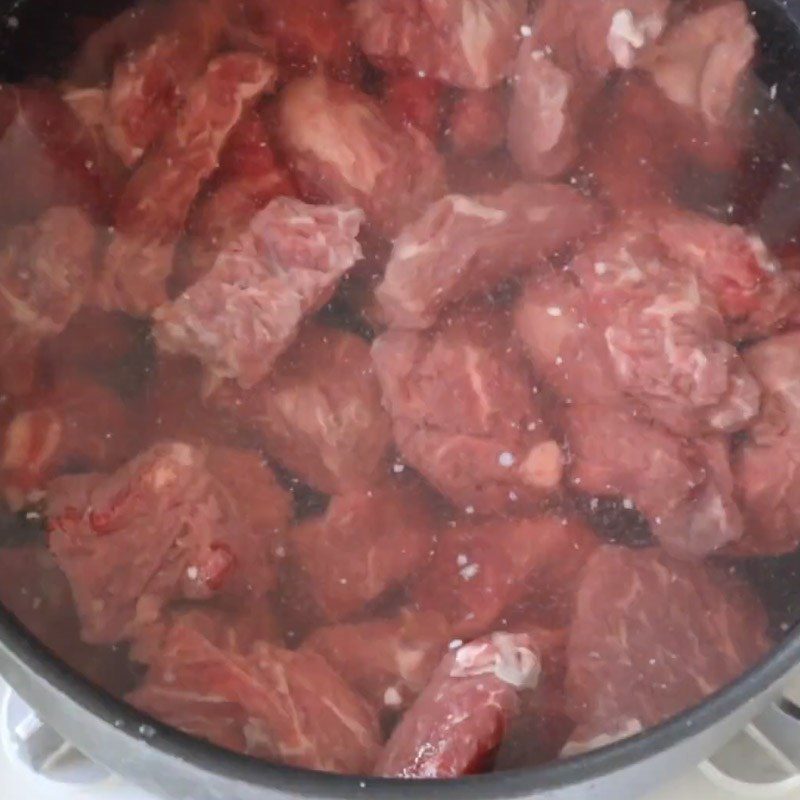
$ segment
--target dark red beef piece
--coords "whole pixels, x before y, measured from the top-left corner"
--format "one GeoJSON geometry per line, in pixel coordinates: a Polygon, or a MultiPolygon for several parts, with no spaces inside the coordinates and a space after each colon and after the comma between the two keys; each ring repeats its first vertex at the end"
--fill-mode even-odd
{"type": "Polygon", "coordinates": [[[439,534],[434,556],[410,591],[415,608],[442,613],[451,625],[454,635],[468,639],[485,633],[498,625],[504,612],[527,600],[543,610],[549,624],[561,625],[569,618],[572,596],[579,571],[600,540],[578,520],[547,516],[534,519],[469,523],[461,522],[439,534]]]}
{"type": "Polygon", "coordinates": [[[403,717],[386,744],[375,768],[375,774],[385,777],[420,778],[449,778],[483,771],[502,740],[511,719],[519,712],[521,696],[535,688],[541,671],[540,659],[534,644],[526,634],[496,633],[454,649],[446,655],[434,673],[427,687],[403,717]]]}
{"type": "MultiPolygon", "coordinates": [[[[161,12],[158,27],[152,30],[146,40],[125,50],[115,64],[108,92],[106,132],[109,142],[127,167],[135,165],[152,145],[175,124],[179,107],[189,99],[192,83],[200,76],[213,53],[221,43],[225,25],[222,3],[212,0],[171,0],[167,9],[161,12]]],[[[140,23],[125,25],[122,16],[117,23],[118,34],[123,40],[143,38],[144,30],[150,26],[147,16],[154,13],[146,9],[140,23]]],[[[101,53],[109,36],[107,32],[98,34],[99,41],[89,46],[101,53]]]]}
{"type": "Polygon", "coordinates": [[[419,219],[406,227],[396,239],[383,281],[376,292],[387,322],[392,327],[418,329],[431,327],[444,306],[469,296],[483,293],[522,270],[545,265],[549,257],[564,251],[577,240],[596,232],[602,221],[600,206],[570,187],[551,184],[527,184],[517,183],[496,194],[474,196],[450,195],[431,205],[419,219]]]}
{"type": "Polygon", "coordinates": [[[320,74],[312,77],[295,80],[282,92],[279,102],[279,136],[289,164],[301,189],[311,197],[361,207],[369,221],[388,235],[392,235],[424,211],[427,206],[446,192],[442,159],[426,136],[414,126],[394,126],[374,98],[348,85],[329,80],[320,74]]]}
{"type": "Polygon", "coordinates": [[[383,93],[383,106],[388,120],[395,125],[412,125],[425,134],[432,142],[436,143],[442,126],[444,93],[442,85],[434,79],[413,74],[386,75],[383,93]]]}
{"type": "Polygon", "coordinates": [[[18,225],[7,230],[0,240],[0,381],[5,392],[22,396],[33,388],[37,355],[42,342],[61,333],[81,307],[90,291],[96,259],[97,234],[89,218],[77,208],[56,207],[48,210],[33,223],[18,225]]]}
{"type": "Polygon", "coordinates": [[[505,144],[506,135],[506,120],[508,113],[508,105],[505,91],[501,88],[481,91],[464,91],[456,98],[447,120],[446,139],[453,153],[466,158],[474,158],[487,155],[505,144]]]}
{"type": "Polygon", "coordinates": [[[363,622],[334,625],[317,629],[303,642],[302,649],[318,653],[379,711],[394,712],[407,708],[425,687],[444,654],[451,639],[449,626],[444,617],[436,612],[418,612],[403,610],[398,616],[388,619],[373,619],[363,622]]]}
{"type": "MultiPolygon", "coordinates": [[[[227,459],[227,454],[215,454],[213,463],[205,451],[180,442],[157,443],[112,475],[91,474],[61,477],[48,488],[47,513],[51,529],[50,550],[69,579],[86,642],[113,643],[135,636],[138,631],[158,621],[165,608],[173,601],[210,599],[223,595],[257,601],[274,587],[275,575],[270,555],[271,542],[289,520],[284,491],[266,475],[255,479],[262,490],[266,488],[260,509],[240,508],[236,501],[247,488],[242,475],[220,478],[215,472],[218,458],[227,459]],[[273,525],[262,526],[263,516],[271,505],[276,517],[273,525]]],[[[267,470],[259,461],[256,468],[267,470]]],[[[244,467],[239,459],[235,469],[244,467]]]]}
{"type": "Polygon", "coordinates": [[[673,560],[656,549],[636,551],[621,547],[603,546],[588,561],[578,591],[567,651],[567,691],[570,711],[579,724],[564,752],[575,753],[598,747],[650,727],[695,704],[740,675],[767,652],[771,644],[766,633],[766,615],[749,588],[728,575],[703,564],[691,564],[673,560]]]}
{"type": "Polygon", "coordinates": [[[203,633],[178,621],[167,635],[162,649],[158,652],[142,685],[126,697],[131,704],[168,724],[232,750],[297,767],[341,773],[365,773],[371,770],[380,744],[376,714],[318,655],[308,652],[298,653],[261,641],[253,643],[247,655],[222,647],[203,633]]]}
{"type": "Polygon", "coordinates": [[[393,420],[395,442],[404,460],[418,471],[459,508],[485,513],[528,508],[559,490],[563,467],[563,453],[543,421],[533,384],[521,356],[509,344],[508,321],[502,313],[471,312],[463,309],[442,320],[437,328],[423,332],[391,330],[379,337],[372,346],[373,362],[382,388],[384,404],[393,420]]]}
{"type": "Polygon", "coordinates": [[[567,481],[577,490],[598,498],[613,496],[622,497],[624,507],[636,507],[647,519],[663,547],[675,556],[700,558],[742,537],[744,528],[742,516],[735,499],[728,441],[722,437],[688,440],[679,437],[623,406],[606,406],[588,403],[570,405],[563,413],[563,422],[571,456],[567,481]]]}
{"type": "Polygon", "coordinates": [[[298,581],[306,584],[323,617],[333,621],[343,619],[361,610],[364,606],[405,581],[429,559],[437,525],[424,493],[416,482],[408,485],[389,484],[333,497],[324,515],[304,521],[290,531],[290,549],[293,561],[299,569],[298,581]]]}
{"type": "Polygon", "coordinates": [[[445,0],[441,2],[406,2],[402,0],[356,0],[353,10],[358,42],[365,55],[377,66],[390,72],[423,74],[455,86],[470,89],[487,89],[499,83],[508,75],[526,6],[524,0],[445,0]]]}
{"type": "Polygon", "coordinates": [[[391,421],[381,405],[380,387],[373,371],[369,345],[356,335],[310,323],[304,327],[297,340],[278,361],[271,375],[247,392],[231,384],[221,387],[210,400],[215,406],[226,410],[247,429],[256,432],[271,456],[304,481],[320,491],[335,494],[366,488],[374,483],[391,441],[391,421]]]}
{"type": "Polygon", "coordinates": [[[118,309],[143,317],[166,300],[166,282],[172,270],[174,253],[191,207],[201,187],[217,167],[219,155],[230,132],[240,118],[250,100],[273,88],[277,74],[276,68],[256,55],[242,53],[226,53],[212,60],[205,71],[191,86],[174,125],[142,161],[123,191],[116,208],[113,235],[107,251],[96,300],[106,310],[118,309]]]}
{"type": "Polygon", "coordinates": [[[282,196],[296,196],[298,191],[291,175],[274,150],[271,127],[260,109],[253,108],[248,110],[233,130],[220,156],[220,163],[208,192],[197,200],[188,222],[189,251],[176,265],[173,280],[181,290],[186,289],[209,271],[219,253],[247,228],[253,217],[273,199],[282,196]]]}
{"type": "Polygon", "coordinates": [[[6,191],[0,199],[0,214],[6,223],[31,221],[54,205],[74,205],[102,222],[106,221],[124,180],[123,171],[118,161],[54,88],[46,86],[20,86],[2,85],[0,89],[0,177],[6,187],[13,187],[13,191],[6,191]]]}
{"type": "Polygon", "coordinates": [[[343,206],[309,205],[293,198],[281,197],[274,200],[251,220],[248,229],[221,253],[211,271],[174,301],[155,311],[155,338],[161,350],[173,354],[195,355],[205,365],[207,389],[212,389],[221,379],[234,378],[242,388],[249,389],[266,377],[276,360],[294,340],[303,319],[323,306],[332,296],[339,281],[361,256],[361,248],[356,239],[363,217],[359,210],[343,206]]]}
{"type": "Polygon", "coordinates": [[[646,219],[620,227],[579,254],[571,265],[585,291],[588,321],[603,333],[617,383],[628,396],[646,409],[650,416],[678,434],[691,435],[742,430],[758,411],[760,389],[728,338],[728,330],[713,294],[692,269],[666,255],[646,219]]]}
{"type": "Polygon", "coordinates": [[[48,482],[65,470],[106,471],[116,468],[135,452],[137,445],[139,409],[123,402],[119,395],[85,374],[70,370],[59,375],[54,385],[44,393],[18,405],[16,412],[5,427],[0,465],[0,481],[7,504],[16,509],[40,499],[48,482]]]}
{"type": "Polygon", "coordinates": [[[766,339],[744,351],[744,359],[763,389],[764,396],[759,416],[734,454],[733,467],[736,485],[746,520],[745,535],[731,550],[739,555],[780,555],[795,550],[800,543],[800,384],[800,333],[794,332],[766,339]]]}

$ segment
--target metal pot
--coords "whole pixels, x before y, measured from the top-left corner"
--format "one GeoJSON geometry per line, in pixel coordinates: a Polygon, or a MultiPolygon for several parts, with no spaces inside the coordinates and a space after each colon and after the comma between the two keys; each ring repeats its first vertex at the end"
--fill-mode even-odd
{"type": "MultiPolygon", "coordinates": [[[[448,781],[403,782],[398,780],[336,776],[270,764],[223,750],[161,725],[94,686],[54,658],[43,645],[33,639],[12,616],[0,608],[0,674],[49,726],[99,764],[158,795],[195,800],[253,800],[268,797],[352,798],[356,797],[405,798],[412,790],[432,799],[537,797],[558,800],[581,798],[633,798],[701,762],[758,716],[773,735],[794,740],[796,753],[800,754],[800,709],[785,701],[778,702],[785,684],[800,670],[800,592],[800,557],[765,560],[752,570],[776,628],[789,625],[790,632],[763,663],[697,707],[653,729],[603,749],[533,769],[522,769],[448,781]]],[[[127,3],[98,0],[0,0],[0,78],[13,80],[51,66],[68,53],[71,44],[63,22],[77,12],[110,13],[127,3]]],[[[766,83],[779,83],[778,95],[787,109],[800,109],[800,0],[748,0],[764,44],[759,70],[766,83]]]]}

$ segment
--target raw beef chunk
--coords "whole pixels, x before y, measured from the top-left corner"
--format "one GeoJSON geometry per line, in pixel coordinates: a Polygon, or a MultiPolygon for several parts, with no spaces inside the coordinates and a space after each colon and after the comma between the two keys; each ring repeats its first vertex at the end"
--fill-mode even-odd
{"type": "Polygon", "coordinates": [[[162,350],[171,353],[196,355],[204,364],[210,386],[224,378],[236,379],[242,388],[251,388],[266,376],[276,359],[291,343],[303,318],[319,309],[332,295],[340,279],[362,255],[356,238],[363,216],[357,209],[335,206],[312,206],[291,198],[277,198],[252,219],[247,231],[221,253],[211,271],[176,300],[158,309],[154,315],[156,340],[162,350]]]}
{"type": "Polygon", "coordinates": [[[586,292],[589,321],[603,333],[618,384],[629,397],[644,406],[652,417],[677,433],[688,435],[741,430],[758,412],[759,388],[729,340],[727,328],[712,293],[685,264],[670,259],[644,223],[619,229],[579,254],[572,266],[586,292]]]}
{"type": "Polygon", "coordinates": [[[30,221],[55,205],[75,205],[105,222],[123,179],[121,165],[102,141],[98,142],[93,133],[55,89],[45,86],[31,87],[0,85],[0,177],[6,190],[0,195],[0,213],[4,222],[30,221]]]}
{"type": "Polygon", "coordinates": [[[412,598],[417,609],[439,611],[447,618],[455,635],[470,638],[485,633],[498,623],[503,612],[533,594],[539,608],[547,610],[559,624],[563,616],[567,617],[577,574],[599,541],[595,535],[578,521],[548,516],[529,520],[495,521],[475,524],[461,523],[440,533],[433,558],[412,589],[412,598]]]}
{"type": "Polygon", "coordinates": [[[483,771],[503,738],[509,722],[519,711],[521,695],[535,688],[541,671],[540,659],[533,644],[526,635],[497,632],[453,650],[445,656],[425,689],[391,735],[376,765],[375,774],[386,777],[419,778],[449,778],[483,771]]]}
{"type": "Polygon", "coordinates": [[[521,357],[509,347],[506,320],[501,314],[465,313],[443,320],[435,330],[424,332],[390,330],[375,341],[372,350],[375,368],[382,387],[384,404],[392,417],[395,441],[404,459],[458,507],[487,513],[523,507],[536,503],[559,489],[563,467],[562,451],[542,419],[531,381],[521,357]]]}
{"type": "Polygon", "coordinates": [[[325,79],[322,75],[293,81],[281,94],[279,112],[279,133],[290,164],[302,189],[332,202],[360,206],[369,220],[388,234],[392,234],[423,211],[427,205],[446,192],[442,159],[424,134],[412,126],[397,127],[392,125],[374,99],[350,86],[325,79]]]}
{"type": "Polygon", "coordinates": [[[790,333],[762,341],[744,352],[745,361],[763,388],[764,398],[759,417],[749,430],[747,437],[734,456],[734,474],[746,521],[746,534],[733,550],[743,555],[778,555],[795,550],[800,542],[800,333],[790,333]]]}
{"type": "Polygon", "coordinates": [[[221,3],[204,0],[173,0],[167,12],[168,18],[150,41],[126,53],[116,63],[108,92],[106,132],[109,142],[125,164],[130,168],[174,124],[178,108],[187,101],[192,83],[202,72],[210,57],[221,42],[224,25],[221,3]]]}
{"type": "Polygon", "coordinates": [[[450,195],[435,203],[415,222],[406,227],[395,241],[384,279],[376,292],[389,326],[416,329],[430,327],[446,304],[493,287],[504,279],[524,269],[543,265],[547,259],[581,238],[595,232],[601,221],[599,206],[567,186],[515,184],[498,194],[476,196],[450,195]]]}
{"type": "Polygon", "coordinates": [[[223,387],[211,398],[215,405],[226,409],[247,428],[257,432],[271,456],[316,489],[332,494],[368,487],[373,482],[391,442],[391,422],[381,403],[380,388],[373,371],[369,345],[353,334],[313,324],[306,326],[290,349],[279,359],[271,375],[248,392],[229,385],[223,387]]]}
{"type": "Polygon", "coordinates": [[[262,92],[271,90],[276,80],[276,68],[253,54],[229,53],[216,57],[209,65],[205,73],[194,82],[172,128],[142,162],[130,180],[120,198],[116,209],[114,233],[105,258],[105,268],[98,291],[98,302],[103,308],[124,310],[135,315],[145,315],[167,299],[165,284],[172,269],[174,251],[192,205],[203,183],[217,167],[220,152],[231,130],[240,118],[247,103],[262,92]]]}
{"type": "Polygon", "coordinates": [[[436,526],[432,513],[424,498],[419,496],[419,486],[388,485],[334,497],[323,516],[305,521],[290,531],[292,559],[299,568],[300,579],[307,584],[320,612],[326,619],[339,620],[353,614],[388,590],[399,585],[424,564],[429,557],[436,526]]]}
{"type": "Polygon", "coordinates": [[[116,468],[134,452],[137,415],[115,392],[81,374],[70,372],[61,376],[51,390],[29,403],[22,404],[9,422],[3,434],[0,458],[0,480],[6,500],[13,509],[40,497],[47,483],[63,471],[76,469],[104,471],[116,468]]]}
{"type": "Polygon", "coordinates": [[[41,342],[62,332],[84,301],[90,290],[96,255],[97,236],[91,221],[79,209],[58,207],[46,211],[35,223],[16,226],[6,231],[0,242],[0,381],[6,391],[23,394],[29,390],[35,358],[41,342]]]}
{"type": "Polygon", "coordinates": [[[246,656],[224,648],[197,631],[179,622],[172,628],[141,686],[127,697],[130,702],[139,709],[189,733],[206,738],[219,745],[254,756],[299,767],[333,772],[364,773],[371,769],[380,743],[376,715],[317,654],[293,652],[264,642],[255,642],[246,656]]]}
{"type": "Polygon", "coordinates": [[[564,427],[571,456],[567,481],[576,489],[595,497],[614,496],[623,498],[623,505],[636,506],[649,521],[652,529],[665,549],[677,556],[702,557],[741,537],[743,532],[743,520],[734,497],[728,442],[719,436],[692,441],[683,439],[623,407],[595,405],[589,402],[568,406],[564,413],[564,427]]]}
{"type": "Polygon", "coordinates": [[[726,225],[702,216],[685,212],[675,212],[657,217],[658,234],[672,258],[693,269],[713,293],[735,339],[752,339],[768,335],[800,320],[798,273],[782,270],[779,260],[771,255],[760,236],[737,225],[726,225]]]}
{"type": "Polygon", "coordinates": [[[445,652],[450,638],[449,626],[443,616],[435,612],[421,612],[403,611],[397,617],[350,624],[341,624],[317,629],[304,641],[302,649],[317,652],[377,709],[392,712],[407,708],[426,686],[445,652]]]}
{"type": "Polygon", "coordinates": [[[220,164],[207,194],[198,200],[193,209],[188,224],[189,254],[176,265],[175,276],[181,289],[187,288],[209,271],[220,251],[246,230],[254,215],[278,196],[297,196],[297,189],[288,170],[280,161],[274,150],[269,126],[257,109],[250,109],[233,130],[220,157],[220,164]]]}
{"type": "Polygon", "coordinates": [[[424,0],[409,3],[404,0],[357,0],[353,8],[359,44],[369,60],[390,71],[423,73],[446,83],[469,89],[488,89],[507,76],[526,9],[524,0],[424,0]]]}
{"type": "Polygon", "coordinates": [[[766,617],[756,597],[742,584],[708,566],[675,561],[656,550],[635,551],[607,545],[596,552],[586,566],[578,592],[567,652],[568,663],[567,684],[569,709],[579,724],[564,752],[574,753],[601,746],[652,726],[693,705],[736,678],[768,651],[770,643],[766,633],[766,617]]]}
{"type": "Polygon", "coordinates": [[[47,501],[51,531],[50,548],[69,579],[81,621],[83,639],[94,643],[112,643],[134,636],[138,629],[156,622],[169,602],[181,599],[207,599],[223,594],[256,600],[273,587],[275,577],[268,551],[275,530],[261,527],[262,517],[271,506],[277,508],[274,529],[286,526],[285,509],[289,509],[282,489],[266,475],[257,484],[265,489],[258,501],[264,505],[257,511],[236,505],[244,490],[237,475],[232,486],[214,474],[213,465],[204,451],[182,443],[166,442],[150,448],[113,475],[96,474],[60,477],[50,485],[47,501]]]}
{"type": "Polygon", "coordinates": [[[629,69],[635,65],[640,50],[659,36],[665,27],[669,0],[601,0],[588,7],[580,0],[545,0],[538,7],[519,50],[514,70],[514,87],[508,123],[508,143],[511,154],[525,173],[537,177],[555,177],[572,166],[580,151],[578,140],[587,106],[600,90],[606,77],[615,69],[629,69]]]}

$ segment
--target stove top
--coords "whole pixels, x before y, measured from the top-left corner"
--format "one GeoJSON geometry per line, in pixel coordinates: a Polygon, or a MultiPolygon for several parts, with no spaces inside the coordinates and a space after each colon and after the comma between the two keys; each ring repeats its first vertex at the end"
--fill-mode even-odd
{"type": "MultiPolygon", "coordinates": [[[[153,796],[111,774],[85,757],[40,721],[16,694],[0,680],[0,799],[5,800],[157,800],[153,796]]],[[[749,726],[711,760],[641,800],[765,800],[782,798],[793,800],[800,798],[800,740],[781,741],[780,732],[770,731],[768,722],[749,726]]],[[[786,694],[796,703],[800,699],[800,682],[786,694]]]]}

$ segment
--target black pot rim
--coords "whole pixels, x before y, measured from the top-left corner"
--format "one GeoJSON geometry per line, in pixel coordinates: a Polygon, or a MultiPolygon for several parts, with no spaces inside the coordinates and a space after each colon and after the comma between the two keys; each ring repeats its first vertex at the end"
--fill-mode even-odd
{"type": "MultiPolygon", "coordinates": [[[[0,642],[17,659],[35,674],[95,717],[136,741],[143,741],[163,754],[232,781],[243,781],[258,788],[277,790],[305,796],[349,799],[368,791],[384,798],[405,798],[412,789],[408,780],[336,775],[274,764],[223,749],[175,730],[140,712],[96,686],[61,662],[43,645],[31,636],[11,614],[0,607],[0,642]]],[[[541,766],[448,780],[422,780],[414,782],[414,789],[423,792],[425,797],[459,800],[464,797],[477,798],[521,797],[596,780],[670,749],[690,733],[697,734],[710,728],[753,699],[777,685],[800,665],[800,626],[796,626],[765,659],[734,682],[691,709],[651,729],[601,749],[541,766]]]]}

